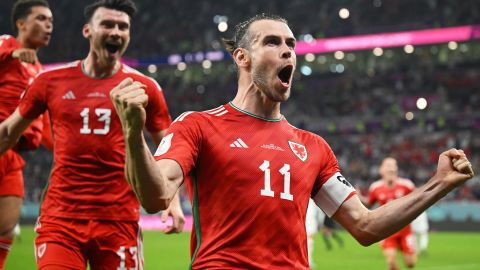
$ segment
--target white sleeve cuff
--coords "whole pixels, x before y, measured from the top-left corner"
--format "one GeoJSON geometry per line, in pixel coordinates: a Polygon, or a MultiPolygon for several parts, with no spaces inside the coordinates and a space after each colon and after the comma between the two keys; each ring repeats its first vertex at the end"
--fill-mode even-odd
{"type": "Polygon", "coordinates": [[[355,190],[351,184],[338,172],[337,172],[324,183],[318,193],[314,195],[313,199],[318,206],[330,217],[333,216],[338,209],[343,203],[346,199],[350,197],[355,190]]]}

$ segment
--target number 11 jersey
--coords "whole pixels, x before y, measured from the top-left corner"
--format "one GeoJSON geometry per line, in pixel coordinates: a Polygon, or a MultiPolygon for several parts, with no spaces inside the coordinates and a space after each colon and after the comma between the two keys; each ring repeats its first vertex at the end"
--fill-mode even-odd
{"type": "Polygon", "coordinates": [[[340,177],[338,163],[328,144],[319,136],[292,126],[284,119],[272,120],[260,118],[239,109],[231,103],[205,112],[187,112],[179,116],[172,124],[155,154],[156,159],[173,159],[181,166],[189,195],[192,199],[194,219],[194,229],[191,243],[192,269],[308,269],[305,217],[309,198],[318,194],[323,198],[317,201],[327,213],[333,214],[338,208],[355,191],[350,188],[342,188],[344,179],[340,177]],[[339,191],[337,195],[332,197],[321,195],[326,188],[330,192],[339,191]]]}

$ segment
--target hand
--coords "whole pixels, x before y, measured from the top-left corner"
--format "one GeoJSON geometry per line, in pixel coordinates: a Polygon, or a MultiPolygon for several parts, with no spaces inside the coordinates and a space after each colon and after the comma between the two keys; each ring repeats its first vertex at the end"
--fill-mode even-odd
{"type": "Polygon", "coordinates": [[[436,175],[440,177],[445,181],[455,187],[459,186],[474,176],[474,171],[463,150],[458,150],[453,148],[449,150],[442,153],[439,157],[437,171],[436,175]]]}
{"type": "Polygon", "coordinates": [[[25,48],[21,48],[14,51],[13,50],[12,57],[15,58],[16,58],[23,62],[32,63],[32,64],[36,62],[38,60],[37,57],[36,51],[32,49],[25,48]]]}
{"type": "MultiPolygon", "coordinates": [[[[165,234],[169,234],[182,232],[184,227],[185,221],[184,215],[182,210],[181,207],[179,198],[174,198],[167,209],[162,212],[161,216],[161,220],[162,222],[166,222],[168,218],[168,216],[171,216],[173,221],[172,225],[167,227],[164,231],[165,234]]],[[[178,196],[178,193],[177,195],[174,196],[178,196]]]]}
{"type": "Polygon", "coordinates": [[[145,108],[148,103],[148,96],[145,92],[145,85],[139,82],[135,81],[131,78],[127,78],[110,91],[110,97],[120,119],[124,130],[124,132],[141,132],[144,127],[146,119],[146,113],[145,108]]]}

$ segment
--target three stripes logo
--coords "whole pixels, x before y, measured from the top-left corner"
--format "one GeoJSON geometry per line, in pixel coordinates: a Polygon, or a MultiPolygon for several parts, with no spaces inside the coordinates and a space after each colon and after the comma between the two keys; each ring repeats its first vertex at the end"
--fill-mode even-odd
{"type": "Polygon", "coordinates": [[[62,95],[62,99],[67,99],[71,100],[76,99],[76,98],[72,90],[69,90],[63,97],[62,95]]]}
{"type": "Polygon", "coordinates": [[[230,145],[231,148],[249,148],[245,142],[240,138],[237,139],[231,144],[230,145]]]}

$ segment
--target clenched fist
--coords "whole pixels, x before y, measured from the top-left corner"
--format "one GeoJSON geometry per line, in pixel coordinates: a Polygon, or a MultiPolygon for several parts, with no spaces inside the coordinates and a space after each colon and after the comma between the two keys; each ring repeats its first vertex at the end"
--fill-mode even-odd
{"type": "Polygon", "coordinates": [[[453,187],[457,187],[473,177],[474,176],[474,172],[471,164],[467,158],[463,150],[451,149],[444,152],[440,155],[438,163],[437,171],[436,175],[442,178],[445,182],[453,187]]]}
{"type": "Polygon", "coordinates": [[[36,51],[32,49],[25,48],[21,48],[14,51],[13,50],[12,57],[15,58],[16,58],[23,62],[32,63],[32,64],[36,62],[38,60],[37,57],[36,51]]]}
{"type": "Polygon", "coordinates": [[[110,97],[120,119],[125,133],[132,133],[130,132],[138,133],[142,131],[144,127],[146,119],[146,113],[145,108],[148,103],[148,96],[145,92],[145,85],[137,81],[135,81],[131,78],[127,78],[110,91],[110,97]]]}

